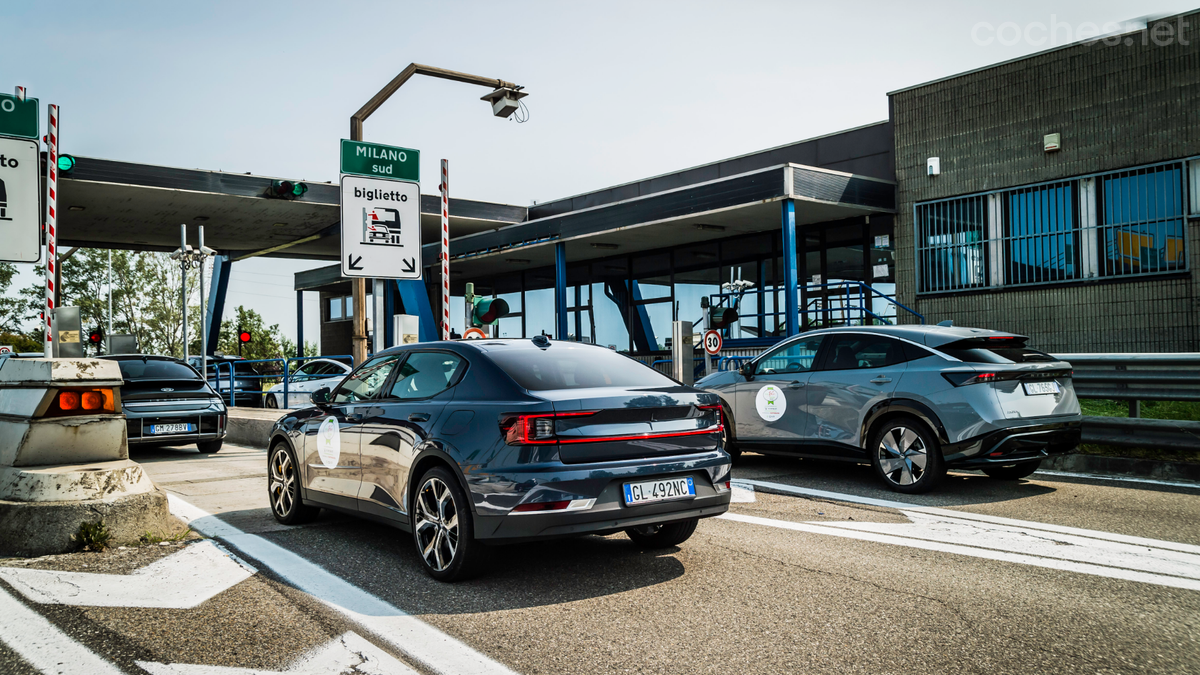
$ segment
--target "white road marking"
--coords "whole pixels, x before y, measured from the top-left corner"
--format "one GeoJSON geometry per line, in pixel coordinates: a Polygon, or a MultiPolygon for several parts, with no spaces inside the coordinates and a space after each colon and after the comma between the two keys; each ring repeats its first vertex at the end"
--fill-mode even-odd
{"type": "Polygon", "coordinates": [[[137,665],[152,675],[271,675],[275,673],[285,673],[297,675],[339,675],[345,673],[368,675],[417,675],[415,671],[353,632],[349,632],[297,658],[288,667],[281,671],[186,664],[165,664],[152,662],[138,661],[137,665]]]}
{"type": "Polygon", "coordinates": [[[27,598],[37,603],[79,606],[185,609],[195,607],[252,576],[257,571],[238,560],[211,541],[201,541],[126,575],[85,573],[35,569],[0,568],[0,577],[27,598]]]}
{"type": "MultiPolygon", "coordinates": [[[[1079,573],[1191,590],[1200,590],[1200,580],[1176,577],[1047,557],[947,543],[881,533],[857,531],[828,523],[799,523],[731,513],[725,513],[719,518],[791,530],[909,547],[1079,573]]],[[[871,524],[879,527],[886,524],[871,524]]]]}
{"type": "Polygon", "coordinates": [[[295,587],[315,597],[401,652],[415,662],[436,673],[482,675],[515,675],[514,671],[463,643],[292,552],[257,535],[248,534],[168,492],[172,514],[184,520],[195,530],[209,537],[219,538],[261,563],[295,587]]]}
{"type": "Polygon", "coordinates": [[[758,480],[740,479],[732,482],[736,484],[742,483],[770,491],[793,495],[868,505],[879,507],[982,522],[1077,536],[1195,554],[1200,554],[1200,546],[1078,528],[992,516],[935,507],[926,507],[908,503],[814,489],[758,480]]]}
{"type": "Polygon", "coordinates": [[[29,664],[42,673],[50,675],[87,673],[91,675],[121,675],[122,671],[68,636],[35,611],[31,610],[0,586],[0,640],[29,664]]]}
{"type": "Polygon", "coordinates": [[[1083,473],[1065,472],[1039,469],[1035,474],[1042,474],[1052,476],[1079,478],[1091,480],[1138,483],[1187,488],[1200,489],[1200,483],[1183,481],[1169,481],[1154,479],[1120,476],[1115,476],[1083,473]]]}

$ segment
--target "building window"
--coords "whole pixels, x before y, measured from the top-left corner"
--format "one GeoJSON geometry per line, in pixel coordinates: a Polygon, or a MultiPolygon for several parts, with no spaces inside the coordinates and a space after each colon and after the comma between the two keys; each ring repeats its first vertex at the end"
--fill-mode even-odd
{"type": "Polygon", "coordinates": [[[335,321],[348,320],[353,318],[353,301],[351,296],[340,296],[327,298],[327,321],[335,321]]]}
{"type": "Polygon", "coordinates": [[[1185,162],[1175,162],[920,204],[914,207],[918,293],[934,293],[1173,272],[1186,269],[1185,222],[1188,177],[1185,162]]]}
{"type": "Polygon", "coordinates": [[[1100,257],[1103,276],[1126,276],[1179,270],[1185,268],[1184,245],[1184,222],[1182,185],[1183,165],[1163,165],[1102,176],[1097,180],[1102,253],[1100,257]]]}
{"type": "Polygon", "coordinates": [[[919,292],[942,292],[986,286],[984,241],[988,238],[987,199],[983,196],[978,196],[917,205],[916,212],[919,292]]]}

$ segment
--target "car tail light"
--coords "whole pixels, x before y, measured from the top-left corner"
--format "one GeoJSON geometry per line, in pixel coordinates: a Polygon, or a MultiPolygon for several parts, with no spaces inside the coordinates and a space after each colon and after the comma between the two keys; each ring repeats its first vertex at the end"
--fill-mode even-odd
{"type": "Polygon", "coordinates": [[[723,412],[719,405],[697,407],[702,410],[718,409],[718,421],[716,426],[697,430],[637,434],[617,436],[560,437],[556,435],[555,420],[559,418],[588,416],[594,415],[599,411],[589,411],[554,413],[514,414],[502,416],[500,423],[500,431],[505,434],[505,442],[511,445],[602,442],[635,440],[719,433],[723,430],[723,412]]]}
{"type": "Polygon", "coordinates": [[[57,392],[44,416],[82,415],[87,414],[116,413],[114,389],[110,388],[92,388],[90,389],[64,389],[57,392]]]}
{"type": "Polygon", "coordinates": [[[513,508],[513,512],[530,512],[549,511],[564,510],[571,504],[569,499],[564,501],[544,502],[528,503],[519,505],[513,508]]]}

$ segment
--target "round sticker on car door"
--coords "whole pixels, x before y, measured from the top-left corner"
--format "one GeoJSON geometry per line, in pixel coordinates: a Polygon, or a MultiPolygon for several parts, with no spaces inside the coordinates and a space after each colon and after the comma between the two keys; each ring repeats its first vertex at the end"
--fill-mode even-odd
{"type": "Polygon", "coordinates": [[[786,410],[786,398],[781,388],[771,384],[762,387],[758,392],[756,398],[756,409],[760,417],[769,423],[781,418],[786,410]]]}
{"type": "Polygon", "coordinates": [[[326,418],[321,424],[317,433],[317,448],[322,464],[329,469],[336,468],[340,457],[340,430],[337,418],[332,416],[326,418]]]}

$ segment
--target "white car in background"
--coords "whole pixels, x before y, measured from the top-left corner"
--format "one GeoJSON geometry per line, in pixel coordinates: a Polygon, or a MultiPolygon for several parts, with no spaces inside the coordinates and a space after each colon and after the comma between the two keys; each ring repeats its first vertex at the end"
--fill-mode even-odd
{"type": "Polygon", "coordinates": [[[352,369],[349,365],[330,359],[313,359],[305,363],[290,374],[287,383],[287,401],[285,406],[284,395],[284,383],[276,384],[263,396],[266,408],[306,408],[311,402],[310,393],[323,387],[335,388],[352,369]]]}

